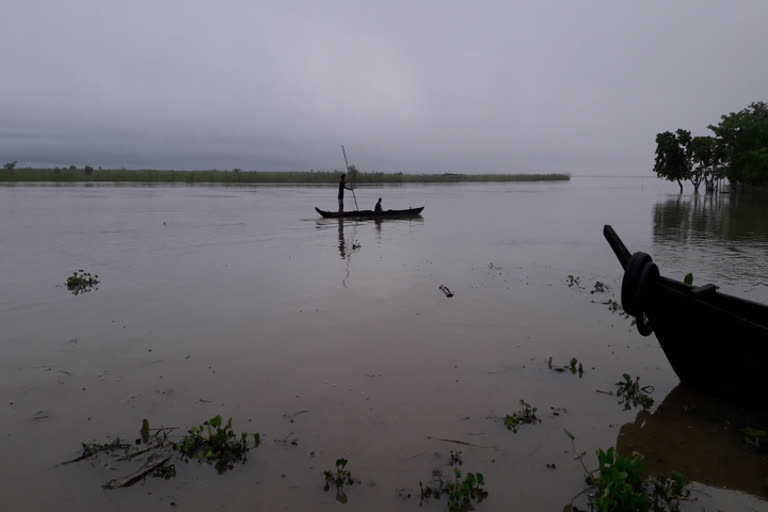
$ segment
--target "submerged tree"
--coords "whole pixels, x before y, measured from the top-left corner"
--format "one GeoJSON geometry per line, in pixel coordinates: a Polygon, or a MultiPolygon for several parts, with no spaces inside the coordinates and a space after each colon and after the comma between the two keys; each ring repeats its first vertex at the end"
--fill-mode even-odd
{"type": "MultiPolygon", "coordinates": [[[[657,146],[654,167],[654,171],[660,177],[672,181],[676,181],[680,188],[680,193],[683,193],[683,188],[682,181],[691,177],[692,163],[691,135],[690,131],[679,129],[674,133],[669,131],[656,134],[656,142],[657,146]]],[[[698,189],[698,184],[694,183],[695,188],[698,189]]]]}
{"type": "Polygon", "coordinates": [[[698,136],[692,138],[691,145],[692,164],[690,180],[694,186],[696,194],[698,191],[699,184],[704,180],[708,191],[713,189],[714,181],[724,177],[722,164],[723,154],[723,150],[721,145],[716,137],[706,136],[698,136]]]}
{"type": "Polygon", "coordinates": [[[761,185],[768,184],[768,104],[764,102],[754,102],[739,112],[722,115],[719,125],[710,125],[709,128],[715,133],[723,151],[724,160],[728,162],[727,176],[731,181],[761,185]]]}

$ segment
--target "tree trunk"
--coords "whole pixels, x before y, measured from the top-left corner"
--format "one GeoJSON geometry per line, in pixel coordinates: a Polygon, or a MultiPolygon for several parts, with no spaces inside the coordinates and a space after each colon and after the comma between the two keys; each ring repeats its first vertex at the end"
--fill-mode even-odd
{"type": "Polygon", "coordinates": [[[698,192],[701,180],[699,177],[699,179],[695,179],[691,178],[690,181],[694,187],[694,194],[698,196],[698,192]]]}
{"type": "Polygon", "coordinates": [[[676,180],[679,186],[680,190],[680,194],[684,193],[683,192],[683,186],[681,180],[677,179],[679,180],[676,180]]]}

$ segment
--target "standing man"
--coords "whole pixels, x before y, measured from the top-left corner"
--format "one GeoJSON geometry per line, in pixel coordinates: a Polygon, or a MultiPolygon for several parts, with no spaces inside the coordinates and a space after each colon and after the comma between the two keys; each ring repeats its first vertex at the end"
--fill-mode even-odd
{"type": "Polygon", "coordinates": [[[339,209],[339,213],[343,213],[344,209],[344,205],[343,201],[344,197],[344,191],[345,189],[349,190],[353,190],[351,186],[347,186],[345,179],[345,174],[341,174],[340,178],[338,196],[339,209]]]}

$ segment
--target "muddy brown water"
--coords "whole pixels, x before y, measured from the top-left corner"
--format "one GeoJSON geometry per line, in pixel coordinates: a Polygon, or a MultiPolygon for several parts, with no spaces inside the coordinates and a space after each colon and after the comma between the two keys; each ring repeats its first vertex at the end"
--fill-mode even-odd
{"type": "MultiPolygon", "coordinates": [[[[77,185],[0,186],[0,397],[3,463],[0,470],[0,497],[10,510],[167,510],[172,502],[182,510],[328,510],[340,507],[332,493],[324,493],[322,472],[343,456],[360,484],[348,490],[347,510],[416,510],[419,480],[427,482],[434,467],[445,467],[451,448],[463,451],[463,471],[482,471],[490,494],[477,510],[560,510],[584,489],[583,475],[562,429],[572,431],[589,467],[595,467],[595,449],[613,447],[644,452],[653,471],[682,470],[694,480],[689,510],[767,510],[768,460],[743,444],[738,429],[756,420],[735,406],[682,391],[654,337],[642,338],[626,319],[598,302],[619,296],[621,268],[601,234],[603,224],[611,223],[630,249],[652,253],[663,274],[679,278],[692,271],[695,283],[716,282],[725,291],[762,302],[768,301],[768,199],[762,195],[676,196],[675,187],[652,178],[575,178],[565,183],[511,183],[369,187],[356,190],[361,209],[370,207],[382,196],[385,209],[426,205],[422,219],[375,222],[320,220],[312,207],[333,208],[336,191],[333,187],[77,185]],[[219,477],[211,467],[176,462],[178,476],[168,481],[150,478],[128,489],[102,490],[100,484],[132,472],[142,461],[111,471],[108,457],[66,466],[56,464],[76,456],[81,442],[136,438],[143,418],[153,426],[191,426],[217,414],[232,417],[235,430],[260,431],[263,441],[243,465],[219,477]],[[608,392],[626,372],[655,387],[653,409],[624,411],[608,392]],[[497,418],[518,409],[521,398],[538,408],[542,422],[509,433],[497,418]],[[61,284],[77,268],[100,275],[98,290],[73,297],[61,284]],[[584,364],[584,377],[548,370],[548,357],[558,366],[575,357],[584,364]],[[589,294],[597,280],[610,285],[614,294],[589,294]],[[583,289],[567,286],[567,275],[579,276],[583,289]],[[447,299],[437,286],[446,284],[456,295],[447,299]],[[417,495],[402,500],[399,489],[417,495]],[[449,443],[440,439],[459,440],[476,446],[449,443]],[[567,409],[556,416],[550,407],[567,409]]],[[[423,510],[445,510],[445,504],[431,502],[423,510]]]]}

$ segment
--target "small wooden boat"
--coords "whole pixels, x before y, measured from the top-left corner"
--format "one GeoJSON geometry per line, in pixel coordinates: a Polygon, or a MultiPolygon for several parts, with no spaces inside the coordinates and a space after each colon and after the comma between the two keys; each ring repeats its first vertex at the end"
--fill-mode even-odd
{"type": "Polygon", "coordinates": [[[372,210],[363,210],[345,211],[340,214],[338,212],[322,210],[316,207],[315,209],[322,217],[327,218],[373,219],[396,218],[404,218],[419,217],[424,207],[404,209],[405,210],[388,210],[380,212],[376,212],[372,210]]]}
{"type": "Polygon", "coordinates": [[[606,225],[602,232],[625,270],[622,283],[621,300],[624,311],[635,317],[638,330],[645,337],[654,332],[673,369],[683,385],[724,395],[749,398],[759,398],[761,402],[767,402],[764,374],[768,360],[768,306],[719,292],[714,284],[695,286],[661,276],[658,268],[649,255],[641,252],[630,253],[611,226],[606,225]]]}

